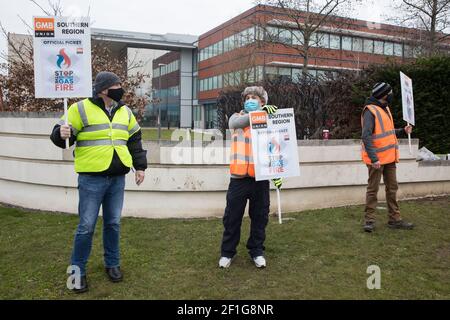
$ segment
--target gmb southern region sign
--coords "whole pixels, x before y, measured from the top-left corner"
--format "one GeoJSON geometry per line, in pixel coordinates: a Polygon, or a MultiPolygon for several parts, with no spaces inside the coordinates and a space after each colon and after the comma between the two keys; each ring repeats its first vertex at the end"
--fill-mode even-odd
{"type": "Polygon", "coordinates": [[[293,108],[288,109],[280,109],[274,114],[268,114],[264,111],[255,111],[250,113],[250,121],[252,141],[252,148],[255,167],[255,178],[257,181],[285,177],[300,176],[297,142],[293,108]]]}
{"type": "Polygon", "coordinates": [[[33,17],[34,35],[34,59],[35,93],[35,98],[59,98],[92,97],[92,90],[91,51],[91,42],[90,23],[89,18],[58,17],[46,16],[46,17],[33,17]]]}

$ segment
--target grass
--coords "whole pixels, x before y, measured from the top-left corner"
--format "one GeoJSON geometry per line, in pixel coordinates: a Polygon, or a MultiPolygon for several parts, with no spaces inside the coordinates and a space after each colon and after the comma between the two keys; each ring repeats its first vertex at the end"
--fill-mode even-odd
{"type": "MultiPolygon", "coordinates": [[[[145,140],[152,140],[157,141],[158,139],[158,129],[156,128],[142,128],[142,139],[145,140]]],[[[176,130],[180,130],[183,131],[186,129],[172,129],[162,128],[161,131],[161,140],[171,140],[173,132],[176,130]]],[[[206,133],[201,134],[199,133],[195,133],[191,130],[191,139],[202,139],[207,140],[211,138],[211,135],[206,133]]],[[[180,131],[176,131],[178,132],[175,138],[180,138],[180,131]]]]}
{"type": "MultiPolygon", "coordinates": [[[[152,128],[142,128],[142,139],[145,140],[158,140],[158,129],[152,128]]],[[[162,127],[161,132],[161,140],[171,140],[171,136],[174,130],[175,129],[163,129],[162,127]]]]}
{"type": "Polygon", "coordinates": [[[412,221],[418,226],[413,231],[391,230],[386,227],[386,210],[380,210],[376,233],[365,234],[361,228],[363,206],[357,206],[308,211],[287,215],[291,219],[278,226],[276,217],[271,217],[267,230],[266,251],[269,266],[263,270],[256,269],[248,257],[245,246],[249,228],[249,218],[244,219],[242,236],[237,258],[228,270],[217,269],[222,228],[221,219],[171,219],[157,220],[130,218],[123,218],[121,243],[122,263],[125,279],[122,283],[114,284],[107,280],[103,267],[101,236],[101,218],[97,226],[92,253],[88,267],[89,292],[81,295],[71,294],[65,287],[66,273],[78,216],[43,212],[28,212],[17,208],[0,207],[0,299],[450,299],[450,197],[401,202],[401,208],[405,219],[412,221]],[[367,266],[377,264],[381,269],[381,290],[366,289],[367,266]]]}

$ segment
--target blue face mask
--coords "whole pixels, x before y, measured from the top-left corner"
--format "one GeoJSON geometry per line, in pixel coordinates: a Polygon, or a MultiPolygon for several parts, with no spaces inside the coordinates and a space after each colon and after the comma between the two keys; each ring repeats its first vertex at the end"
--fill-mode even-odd
{"type": "Polygon", "coordinates": [[[250,112],[255,111],[260,109],[260,105],[258,101],[259,100],[253,99],[248,99],[250,100],[246,100],[244,104],[244,108],[246,112],[250,112]]]}

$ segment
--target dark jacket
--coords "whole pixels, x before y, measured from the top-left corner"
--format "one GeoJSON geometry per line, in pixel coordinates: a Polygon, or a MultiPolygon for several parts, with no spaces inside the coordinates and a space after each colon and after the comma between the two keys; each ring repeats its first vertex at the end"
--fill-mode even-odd
{"type": "MultiPolygon", "coordinates": [[[[366,108],[363,115],[362,140],[364,144],[365,149],[373,164],[379,160],[376,154],[375,149],[373,145],[373,141],[372,136],[374,132],[375,126],[375,118],[373,114],[366,108]]],[[[365,106],[370,105],[375,105],[380,107],[387,113],[386,109],[387,105],[383,105],[380,101],[373,97],[369,97],[366,101],[365,106]]],[[[395,129],[395,134],[396,132],[397,137],[403,137],[406,133],[403,128],[399,129],[395,129]]]]}
{"type": "MultiPolygon", "coordinates": [[[[127,145],[133,161],[133,167],[137,170],[145,170],[147,166],[146,150],[142,149],[142,143],[141,139],[142,137],[141,130],[140,130],[128,139],[127,145]]],[[[109,168],[102,172],[87,172],[87,174],[94,175],[113,176],[126,174],[131,170],[123,164],[116,151],[114,151],[112,160],[109,168]]],[[[111,122],[116,112],[125,103],[119,102],[118,106],[112,109],[110,114],[105,108],[103,99],[99,97],[91,98],[89,100],[103,110],[110,120],[111,122]]],[[[61,148],[65,148],[65,140],[61,139],[60,134],[60,126],[58,123],[53,129],[50,138],[55,145],[61,148]]],[[[76,142],[76,137],[72,134],[69,140],[69,144],[72,145],[76,142]]]]}

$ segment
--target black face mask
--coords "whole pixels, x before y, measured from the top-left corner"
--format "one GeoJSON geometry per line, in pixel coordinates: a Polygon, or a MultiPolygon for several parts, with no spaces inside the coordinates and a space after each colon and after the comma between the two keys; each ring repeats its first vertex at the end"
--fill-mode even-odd
{"type": "Polygon", "coordinates": [[[120,88],[116,89],[108,89],[108,93],[107,96],[117,102],[119,102],[123,96],[124,95],[124,91],[123,88],[120,88]]]}
{"type": "Polygon", "coordinates": [[[388,105],[392,105],[391,104],[393,100],[393,95],[391,92],[389,95],[388,93],[386,100],[388,105]]]}

